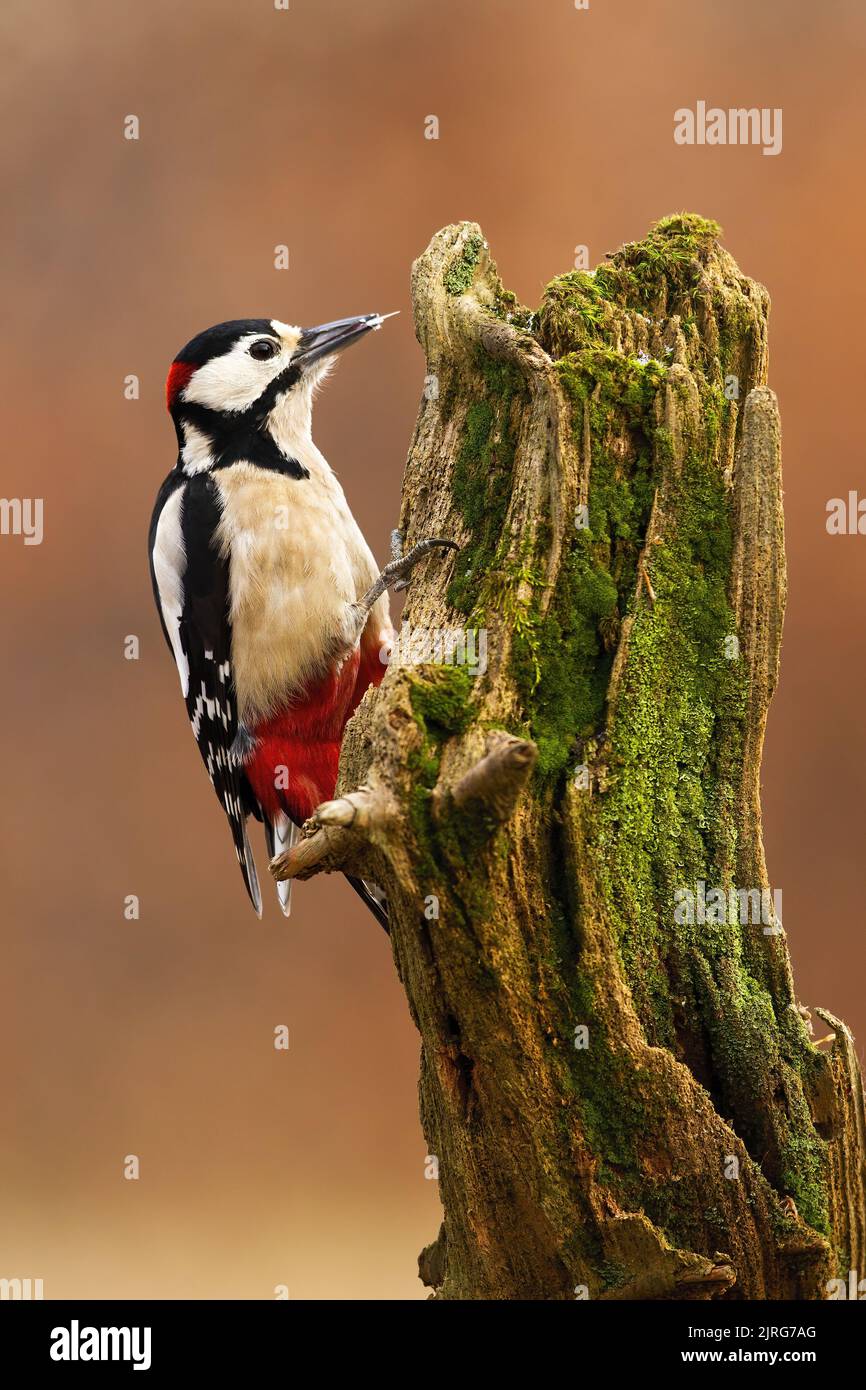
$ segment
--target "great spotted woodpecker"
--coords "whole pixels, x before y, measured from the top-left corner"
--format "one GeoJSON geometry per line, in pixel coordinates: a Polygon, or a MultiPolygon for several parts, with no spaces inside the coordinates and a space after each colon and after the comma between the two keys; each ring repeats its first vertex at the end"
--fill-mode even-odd
{"type": "MultiPolygon", "coordinates": [[[[252,319],[222,323],[194,337],[172,362],[166,385],[167,405],[177,431],[178,461],[159,491],[151,521],[149,547],[153,589],[165,637],[174,656],[194,736],[229,824],[247,892],[259,917],[263,903],[246,825],[248,815],[262,820],[271,857],[294,842],[297,827],[334,794],[343,729],[368,686],[381,682],[393,636],[387,592],[431,547],[451,542],[427,540],[380,573],[346,502],[342,487],[310,436],[313,391],[341,350],[382,325],[383,316],[372,314],[303,329],[276,320],[252,319]]],[[[387,909],[376,887],[351,876],[349,880],[387,930],[387,909]]],[[[281,908],[288,916],[291,883],[277,884],[281,908]]]]}

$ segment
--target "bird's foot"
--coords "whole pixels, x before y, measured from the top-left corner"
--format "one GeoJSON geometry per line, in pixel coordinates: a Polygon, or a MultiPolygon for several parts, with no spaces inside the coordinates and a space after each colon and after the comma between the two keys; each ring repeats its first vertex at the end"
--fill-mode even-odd
{"type": "Polygon", "coordinates": [[[418,543],[403,556],[402,551],[402,536],[400,532],[392,532],[392,555],[396,551],[395,557],[386,565],[374,583],[364,596],[353,606],[365,617],[377,600],[387,589],[405,587],[412,570],[430,551],[436,548],[459,550],[456,542],[442,538],[428,538],[418,543]]]}

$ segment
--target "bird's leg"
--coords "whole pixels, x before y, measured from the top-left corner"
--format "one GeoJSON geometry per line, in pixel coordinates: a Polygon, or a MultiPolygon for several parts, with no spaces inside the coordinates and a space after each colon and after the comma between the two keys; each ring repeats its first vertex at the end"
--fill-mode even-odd
{"type": "MultiPolygon", "coordinates": [[[[442,538],[429,538],[418,543],[405,555],[400,554],[389,562],[384,568],[369,590],[352,606],[364,620],[379,597],[388,589],[397,585],[400,580],[406,579],[420,560],[434,548],[459,549],[455,542],[442,538]]],[[[395,535],[400,533],[392,533],[392,552],[395,547],[395,535]]],[[[402,551],[402,536],[399,547],[402,551]]]]}

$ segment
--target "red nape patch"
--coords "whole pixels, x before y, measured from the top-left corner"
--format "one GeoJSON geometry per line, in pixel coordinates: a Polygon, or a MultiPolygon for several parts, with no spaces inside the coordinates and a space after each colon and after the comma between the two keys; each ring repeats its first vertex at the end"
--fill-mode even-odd
{"type": "Polygon", "coordinates": [[[178,394],[182,391],[195,371],[195,366],[189,363],[181,362],[173,362],[169,370],[166,382],[166,401],[167,407],[170,411],[178,394]]]}

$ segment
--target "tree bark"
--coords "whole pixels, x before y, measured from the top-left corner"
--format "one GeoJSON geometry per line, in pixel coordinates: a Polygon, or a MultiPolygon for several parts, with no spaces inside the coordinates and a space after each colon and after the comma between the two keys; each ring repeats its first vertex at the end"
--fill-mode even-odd
{"type": "Polygon", "coordinates": [[[407,546],[432,535],[454,538],[460,552],[426,557],[412,578],[399,649],[379,690],[369,691],[345,733],[339,799],[320,809],[298,846],[273,867],[283,877],[345,868],[381,883],[389,898],[393,955],[421,1040],[421,1124],[438,1168],[444,1219],[438,1239],[421,1254],[420,1275],[440,1299],[825,1298],[829,1279],[863,1267],[866,1233],[863,1088],[849,1030],[823,1009],[829,1039],[813,1042],[809,1012],[797,1002],[780,914],[767,904],[759,788],[764,722],[777,677],[786,588],[777,400],[766,385],[768,297],[720,246],[716,225],[689,215],[666,219],[590,273],[574,271],[555,279],[532,314],[504,290],[479,227],[464,223],[440,231],[412,269],[414,311],[428,375],[404,480],[401,525],[407,546]],[[476,667],[443,658],[441,634],[475,634],[476,667]]]}

